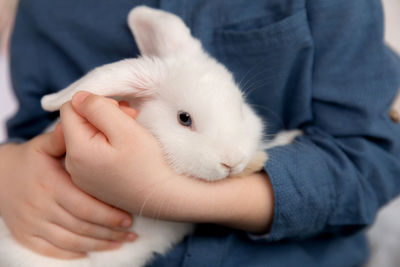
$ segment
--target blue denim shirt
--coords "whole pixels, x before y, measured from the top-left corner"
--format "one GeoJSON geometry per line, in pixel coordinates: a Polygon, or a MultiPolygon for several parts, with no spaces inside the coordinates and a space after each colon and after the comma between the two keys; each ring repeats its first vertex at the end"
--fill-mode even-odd
{"type": "Polygon", "coordinates": [[[268,134],[273,134],[282,129],[300,128],[306,133],[289,146],[274,148],[269,152],[270,158],[265,167],[273,185],[275,204],[273,226],[268,236],[256,238],[243,232],[213,225],[200,225],[197,230],[163,257],[158,255],[149,266],[247,266],[358,266],[365,261],[368,251],[364,236],[364,229],[373,222],[377,209],[400,192],[400,126],[393,123],[388,116],[388,110],[400,84],[400,62],[398,57],[383,44],[382,8],[379,0],[270,0],[266,1],[218,0],[213,1],[197,0],[145,0],[72,0],[64,1],[42,0],[21,0],[11,46],[11,68],[14,88],[20,104],[17,114],[8,121],[9,138],[28,139],[40,133],[57,115],[41,111],[39,99],[44,95],[61,89],[96,66],[138,55],[138,50],[126,25],[127,12],[136,5],[143,3],[178,14],[191,29],[194,36],[200,39],[208,52],[226,65],[249,94],[248,99],[268,124],[268,134]]]}

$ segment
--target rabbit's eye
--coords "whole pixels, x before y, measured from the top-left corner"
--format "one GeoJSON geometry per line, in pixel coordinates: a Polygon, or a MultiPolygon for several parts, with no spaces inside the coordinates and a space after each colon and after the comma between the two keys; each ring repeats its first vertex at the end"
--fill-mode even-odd
{"type": "Polygon", "coordinates": [[[183,126],[187,127],[191,127],[192,123],[192,120],[190,114],[184,111],[179,111],[177,115],[179,123],[183,126]]]}

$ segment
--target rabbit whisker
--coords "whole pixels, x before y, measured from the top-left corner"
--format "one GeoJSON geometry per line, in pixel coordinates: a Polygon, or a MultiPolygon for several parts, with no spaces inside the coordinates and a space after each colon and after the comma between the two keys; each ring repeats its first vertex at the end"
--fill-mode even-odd
{"type": "MultiPolygon", "coordinates": [[[[253,74],[251,74],[252,71],[258,67],[258,65],[254,65],[253,67],[249,68],[248,72],[247,70],[244,76],[242,77],[238,83],[238,87],[240,88],[244,88],[245,86],[241,83],[249,81],[247,80],[246,79],[248,75],[252,75],[253,77],[253,74]]],[[[251,79],[253,78],[249,78],[249,80],[251,79]]],[[[259,74],[261,73],[260,71],[259,74]]]]}
{"type": "MultiPolygon", "coordinates": [[[[261,71],[255,73],[250,77],[249,78],[245,83],[239,87],[246,93],[246,88],[249,83],[252,82],[257,79],[260,75],[264,75],[272,72],[270,70],[274,67],[268,65],[264,67],[258,65],[253,66],[262,69],[261,71]]],[[[266,77],[273,78],[271,77],[276,75],[267,75],[266,77]]]]}
{"type": "Polygon", "coordinates": [[[142,204],[138,215],[141,216],[143,213],[143,209],[144,211],[145,206],[150,199],[161,185],[162,185],[169,180],[165,180],[163,181],[158,183],[152,184],[153,188],[150,193],[149,192],[142,204]]]}
{"type": "MultiPolygon", "coordinates": [[[[159,206],[158,211],[154,214],[155,216],[153,217],[157,220],[159,220],[159,219],[161,212],[162,209],[165,203],[169,203],[170,201],[169,202],[170,198],[170,195],[169,194],[165,194],[166,196],[164,200],[162,201],[161,202],[159,206]]],[[[176,179],[176,177],[175,177],[172,179],[167,180],[162,184],[174,182],[176,179]]],[[[165,186],[164,188],[166,188],[165,186]]]]}

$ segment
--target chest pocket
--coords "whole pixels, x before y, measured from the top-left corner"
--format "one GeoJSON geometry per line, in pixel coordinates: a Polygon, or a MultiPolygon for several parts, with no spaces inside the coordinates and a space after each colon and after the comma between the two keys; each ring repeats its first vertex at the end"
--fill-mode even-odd
{"type": "Polygon", "coordinates": [[[269,124],[269,132],[273,133],[283,128],[296,128],[311,118],[311,94],[310,89],[312,65],[313,45],[308,23],[306,9],[301,10],[276,22],[264,24],[264,18],[258,18],[233,25],[228,25],[217,29],[213,36],[216,47],[216,57],[233,72],[236,80],[246,95],[248,99],[269,124]]]}

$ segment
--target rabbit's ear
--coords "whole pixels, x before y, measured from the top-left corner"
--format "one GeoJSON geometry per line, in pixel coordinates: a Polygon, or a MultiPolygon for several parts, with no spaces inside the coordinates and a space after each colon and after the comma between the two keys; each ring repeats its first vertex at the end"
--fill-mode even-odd
{"type": "Polygon", "coordinates": [[[192,36],[189,29],[179,17],[173,14],[144,6],[140,6],[131,10],[128,16],[128,24],[134,36],[137,45],[142,55],[150,56],[165,57],[171,55],[175,55],[178,53],[186,53],[201,52],[202,50],[200,42],[192,36]]]}
{"type": "Polygon", "coordinates": [[[66,88],[57,93],[47,95],[42,98],[41,103],[44,110],[51,111],[59,110],[64,103],[71,100],[73,95],[79,91],[87,91],[98,95],[114,97],[126,97],[124,98],[150,96],[156,92],[157,85],[164,75],[163,66],[157,59],[143,58],[137,59],[128,59],[105,65],[97,68],[87,74],[66,88]]]}

